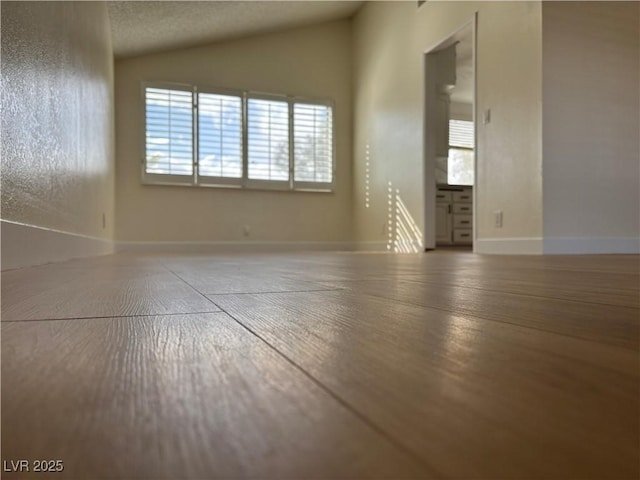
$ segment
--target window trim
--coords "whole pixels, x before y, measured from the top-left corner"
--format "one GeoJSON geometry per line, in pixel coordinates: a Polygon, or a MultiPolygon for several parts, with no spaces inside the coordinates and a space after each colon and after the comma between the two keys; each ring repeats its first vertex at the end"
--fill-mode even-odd
{"type": "Polygon", "coordinates": [[[141,177],[143,185],[178,186],[262,190],[334,193],[336,184],[336,155],[335,102],[330,99],[307,96],[301,96],[267,93],[256,91],[209,87],[183,83],[148,81],[140,81],[142,134],[141,151],[141,177]],[[192,93],[192,159],[193,175],[155,174],[146,172],[146,88],[187,91],[192,93]],[[199,115],[198,102],[200,93],[236,96],[241,98],[242,176],[238,178],[202,176],[199,172],[199,115]],[[284,101],[288,103],[289,131],[289,180],[249,179],[248,172],[248,99],[284,101]],[[331,182],[309,182],[295,181],[295,156],[294,107],[296,103],[326,106],[331,109],[331,182]]]}

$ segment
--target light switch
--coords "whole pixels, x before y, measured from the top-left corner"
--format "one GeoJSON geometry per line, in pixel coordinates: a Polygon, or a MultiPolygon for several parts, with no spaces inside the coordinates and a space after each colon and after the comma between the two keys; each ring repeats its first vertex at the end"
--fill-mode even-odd
{"type": "Polygon", "coordinates": [[[491,109],[485,109],[483,113],[483,124],[489,124],[491,121],[491,109]]]}

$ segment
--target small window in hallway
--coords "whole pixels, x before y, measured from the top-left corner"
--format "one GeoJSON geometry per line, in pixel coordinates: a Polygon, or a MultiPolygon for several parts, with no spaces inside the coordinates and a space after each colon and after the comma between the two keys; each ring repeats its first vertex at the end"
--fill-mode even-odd
{"type": "Polygon", "coordinates": [[[453,119],[449,121],[449,144],[448,169],[448,183],[452,185],[473,185],[474,181],[474,125],[472,121],[456,120],[453,119]]]}

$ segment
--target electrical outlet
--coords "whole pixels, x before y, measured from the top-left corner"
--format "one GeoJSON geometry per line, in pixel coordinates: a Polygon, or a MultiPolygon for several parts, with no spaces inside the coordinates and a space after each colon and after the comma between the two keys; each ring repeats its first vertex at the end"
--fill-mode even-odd
{"type": "Polygon", "coordinates": [[[503,212],[500,210],[496,210],[498,211],[494,211],[494,224],[495,228],[502,228],[503,226],[503,212]]]}
{"type": "Polygon", "coordinates": [[[102,228],[105,229],[106,227],[106,216],[104,212],[102,214],[102,228]]]}
{"type": "Polygon", "coordinates": [[[249,225],[244,225],[243,230],[243,235],[246,237],[248,237],[250,234],[251,229],[249,225]]]}

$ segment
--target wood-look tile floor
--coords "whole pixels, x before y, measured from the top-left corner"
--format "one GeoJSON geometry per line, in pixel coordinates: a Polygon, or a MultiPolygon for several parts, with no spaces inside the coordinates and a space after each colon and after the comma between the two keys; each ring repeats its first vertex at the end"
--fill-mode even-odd
{"type": "Polygon", "coordinates": [[[183,255],[111,255],[2,273],[1,375],[3,478],[149,479],[154,478],[283,478],[638,479],[640,475],[640,256],[482,256],[465,252],[439,251],[414,255],[332,253],[183,255]],[[62,460],[63,473],[34,473],[35,460],[62,460]],[[15,472],[20,460],[28,460],[29,471],[15,472]]]}

